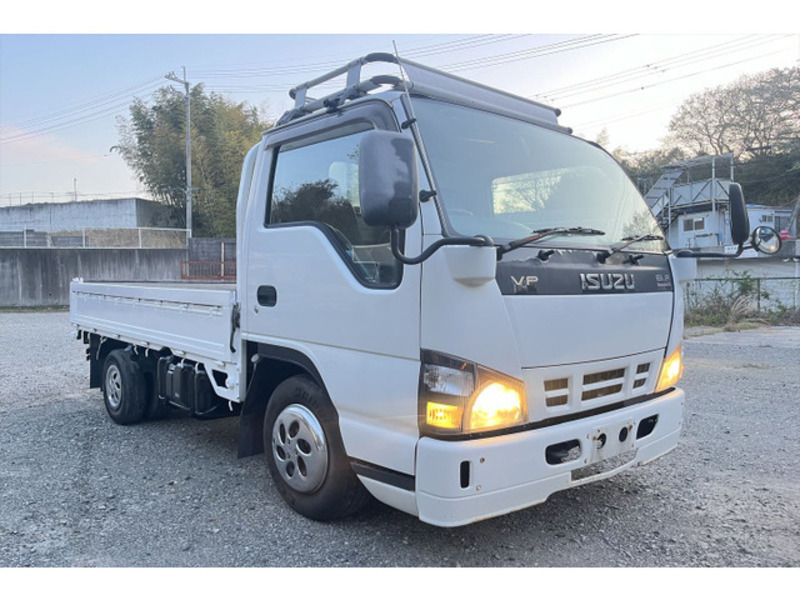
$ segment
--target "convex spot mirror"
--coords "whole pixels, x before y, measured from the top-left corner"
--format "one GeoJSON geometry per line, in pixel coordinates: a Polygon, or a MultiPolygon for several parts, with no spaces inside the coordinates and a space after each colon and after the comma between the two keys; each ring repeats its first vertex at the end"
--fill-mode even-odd
{"type": "Polygon", "coordinates": [[[764,226],[759,226],[752,232],[751,241],[752,247],[759,252],[770,255],[775,254],[780,250],[782,244],[781,239],[777,232],[772,228],[764,226]]]}
{"type": "Polygon", "coordinates": [[[403,229],[410,227],[416,220],[418,212],[418,182],[416,150],[412,139],[399,133],[386,131],[372,131],[365,134],[360,143],[359,150],[359,192],[362,217],[367,225],[403,229]]]}

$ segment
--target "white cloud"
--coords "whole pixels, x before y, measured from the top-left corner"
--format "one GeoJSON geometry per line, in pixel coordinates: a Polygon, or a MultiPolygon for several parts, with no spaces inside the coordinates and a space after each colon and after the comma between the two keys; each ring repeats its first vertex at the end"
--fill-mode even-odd
{"type": "Polygon", "coordinates": [[[0,125],[0,166],[5,167],[59,161],[67,161],[83,163],[95,163],[104,159],[103,155],[89,153],[67,144],[60,138],[54,135],[40,134],[12,127],[0,125]]]}

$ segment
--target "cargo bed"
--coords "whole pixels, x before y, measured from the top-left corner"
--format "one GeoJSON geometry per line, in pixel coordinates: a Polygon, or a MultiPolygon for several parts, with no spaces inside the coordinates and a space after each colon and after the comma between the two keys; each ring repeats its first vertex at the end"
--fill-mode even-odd
{"type": "Polygon", "coordinates": [[[174,355],[203,364],[209,374],[215,371],[226,374],[225,387],[214,385],[217,394],[229,400],[238,401],[239,358],[236,351],[239,333],[233,322],[236,317],[236,284],[120,282],[85,282],[75,279],[70,286],[70,321],[75,330],[126,342],[147,349],[159,351],[169,349],[174,355]]]}

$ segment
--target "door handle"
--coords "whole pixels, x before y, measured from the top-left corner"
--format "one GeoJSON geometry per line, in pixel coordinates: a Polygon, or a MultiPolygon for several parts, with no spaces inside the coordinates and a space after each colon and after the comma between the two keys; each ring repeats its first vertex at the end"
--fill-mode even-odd
{"type": "Polygon", "coordinates": [[[275,287],[262,285],[257,288],[257,300],[259,305],[267,307],[274,307],[277,302],[277,291],[275,287]]]}

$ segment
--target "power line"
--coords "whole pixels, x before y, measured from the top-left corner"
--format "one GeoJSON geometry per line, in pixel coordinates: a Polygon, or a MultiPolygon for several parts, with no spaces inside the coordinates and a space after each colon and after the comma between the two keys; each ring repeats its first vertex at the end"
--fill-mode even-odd
{"type": "Polygon", "coordinates": [[[670,70],[710,60],[721,56],[725,56],[784,39],[788,36],[760,36],[746,36],[746,37],[671,57],[605,76],[540,93],[537,97],[545,98],[550,102],[607,88],[636,79],[661,75],[670,70]]]}
{"type": "Polygon", "coordinates": [[[540,57],[622,40],[635,36],[636,34],[594,34],[542,46],[538,46],[494,56],[479,58],[446,65],[439,68],[450,71],[468,70],[496,66],[513,62],[540,57]]]}
{"type": "Polygon", "coordinates": [[[733,66],[782,52],[782,51],[776,51],[767,53],[732,62],[702,70],[646,85],[643,85],[613,93],[562,106],[561,108],[566,109],[626,94],[643,91],[657,86],[666,84],[689,78],[712,71],[733,66]]]}
{"type": "Polygon", "coordinates": [[[738,38],[737,40],[690,52],[677,55],[660,61],[656,61],[600,77],[545,91],[540,93],[540,97],[555,98],[561,98],[569,95],[582,93],[641,76],[646,76],[663,72],[674,67],[673,63],[709,52],[711,49],[741,43],[745,38],[738,38]]]}
{"type": "MultiPolygon", "coordinates": [[[[593,34],[540,46],[458,62],[439,67],[443,69],[453,71],[474,69],[564,52],[624,39],[633,35],[615,35],[593,34]]],[[[239,69],[194,72],[194,75],[205,80],[245,78],[265,78],[292,75],[301,76],[305,71],[316,72],[341,66],[341,61],[332,61],[324,63],[292,65],[245,70],[239,69]]],[[[402,51],[403,57],[416,59],[518,39],[527,35],[488,35],[476,36],[460,40],[402,51]]],[[[206,88],[217,92],[234,93],[261,93],[285,91],[296,83],[281,84],[271,83],[251,85],[211,84],[206,88]]],[[[336,83],[330,83],[327,87],[334,89],[336,83]]]]}
{"type": "MultiPolygon", "coordinates": [[[[111,116],[130,105],[131,97],[127,97],[114,104],[107,105],[103,108],[92,112],[81,111],[77,113],[66,115],[59,120],[55,119],[45,119],[38,123],[33,123],[27,128],[15,133],[7,133],[0,137],[0,143],[5,144],[19,142],[44,134],[83,124],[111,116]]],[[[153,93],[158,87],[152,85],[148,95],[153,93]]]]}
{"type": "Polygon", "coordinates": [[[633,113],[629,112],[619,115],[604,117],[570,125],[575,129],[590,128],[596,126],[605,125],[622,121],[635,119],[644,115],[675,106],[675,102],[668,102],[650,106],[649,108],[633,113]]]}
{"type": "MultiPolygon", "coordinates": [[[[192,73],[193,77],[203,79],[230,78],[270,77],[278,75],[295,75],[300,76],[306,73],[315,73],[340,67],[345,61],[353,60],[354,56],[350,55],[346,57],[334,58],[319,62],[264,66],[239,66],[235,65],[204,69],[195,67],[192,73]]],[[[524,36],[520,34],[514,35],[492,35],[486,34],[469,37],[459,40],[407,49],[402,52],[403,56],[409,57],[434,55],[457,51],[504,42],[524,36]]],[[[294,83],[287,86],[292,87],[294,83]]]]}
{"type": "MultiPolygon", "coordinates": [[[[131,99],[138,96],[148,96],[160,88],[161,76],[134,84],[102,96],[97,96],[50,113],[29,115],[3,125],[6,133],[0,135],[0,143],[6,144],[23,141],[36,136],[83,124],[108,117],[129,106],[131,99]]],[[[238,69],[223,69],[195,72],[192,77],[201,79],[242,78],[261,77],[279,75],[299,75],[306,71],[312,71],[339,66],[339,62],[330,61],[323,63],[309,63],[296,65],[268,67],[248,70],[238,69]]],[[[442,43],[423,46],[410,50],[410,54],[439,54],[502,42],[521,37],[520,35],[491,35],[485,34],[442,43]]],[[[294,84],[269,84],[253,86],[212,86],[208,89],[242,93],[252,92],[259,93],[285,91],[294,84]]]]}
{"type": "Polygon", "coordinates": [[[4,124],[9,127],[20,129],[32,126],[37,126],[50,121],[56,120],[62,117],[78,114],[104,106],[117,101],[121,97],[127,97],[141,93],[145,93],[153,88],[154,83],[158,82],[161,78],[155,78],[136,84],[127,87],[104,96],[95,97],[74,105],[65,107],[60,110],[42,115],[27,116],[20,120],[4,124]]]}

